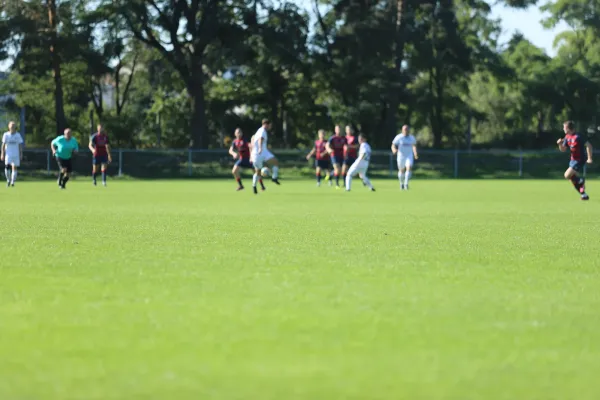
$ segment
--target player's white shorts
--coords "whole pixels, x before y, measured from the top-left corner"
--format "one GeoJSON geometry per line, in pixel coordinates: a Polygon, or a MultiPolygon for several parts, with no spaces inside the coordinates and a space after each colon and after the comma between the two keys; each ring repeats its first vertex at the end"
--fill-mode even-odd
{"type": "Polygon", "coordinates": [[[412,167],[414,163],[414,155],[406,156],[401,155],[397,157],[397,161],[398,169],[412,168],[412,167]]]}
{"type": "Polygon", "coordinates": [[[261,153],[262,159],[263,157],[264,162],[268,161],[276,157],[268,150],[267,149],[263,149],[261,153]]]}
{"type": "Polygon", "coordinates": [[[20,165],[20,158],[18,154],[17,155],[11,154],[7,154],[5,155],[5,159],[4,161],[5,165],[14,165],[15,167],[19,167],[20,165]]]}
{"type": "Polygon", "coordinates": [[[357,173],[361,174],[365,174],[367,171],[369,166],[369,162],[364,160],[356,160],[351,166],[348,171],[348,174],[352,176],[356,175],[357,173]]]}
{"type": "Polygon", "coordinates": [[[264,156],[263,158],[264,150],[260,155],[255,153],[252,153],[250,159],[255,169],[256,168],[260,169],[263,167],[264,163],[264,156]]]}

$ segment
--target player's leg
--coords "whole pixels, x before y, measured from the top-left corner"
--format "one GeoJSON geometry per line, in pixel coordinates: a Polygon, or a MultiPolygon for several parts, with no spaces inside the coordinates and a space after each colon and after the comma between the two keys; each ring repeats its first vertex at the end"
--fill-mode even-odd
{"type": "Polygon", "coordinates": [[[241,180],[241,176],[240,172],[241,168],[241,160],[237,160],[232,170],[232,173],[238,185],[237,191],[243,190],[244,188],[241,180]]]}
{"type": "Polygon", "coordinates": [[[404,159],[400,156],[398,156],[397,160],[398,174],[398,178],[401,191],[402,190],[404,189],[404,163],[403,165],[404,159]]]}
{"type": "Polygon", "coordinates": [[[356,161],[349,169],[347,172],[345,180],[345,185],[346,191],[350,191],[351,190],[352,180],[355,175],[356,175],[359,165],[360,161],[356,161]]]}
{"type": "Polygon", "coordinates": [[[101,173],[103,186],[107,187],[107,168],[108,166],[107,161],[109,160],[105,160],[101,165],[101,173]]]}
{"type": "Polygon", "coordinates": [[[344,182],[350,165],[347,164],[348,160],[346,159],[344,159],[341,170],[342,180],[344,182]]]}
{"type": "Polygon", "coordinates": [[[333,165],[334,167],[334,173],[336,184],[336,188],[339,188],[339,182],[340,176],[342,171],[341,170],[342,161],[336,158],[333,165]]]}
{"type": "Polygon", "coordinates": [[[363,161],[364,164],[363,164],[359,170],[359,175],[363,182],[371,191],[376,191],[367,175],[368,165],[367,163],[363,161]]]}
{"type": "Polygon", "coordinates": [[[272,181],[279,185],[280,183],[278,179],[279,166],[278,161],[274,155],[267,151],[265,155],[265,161],[267,165],[271,168],[272,174],[272,181]]]}
{"type": "Polygon", "coordinates": [[[315,163],[316,167],[315,168],[315,172],[316,176],[317,186],[320,186],[321,184],[321,164],[319,160],[316,160],[315,163]]]}
{"type": "Polygon", "coordinates": [[[98,165],[98,161],[97,157],[94,156],[92,160],[92,172],[93,184],[96,185],[97,183],[97,175],[98,169],[97,171],[98,165]]]}
{"type": "Polygon", "coordinates": [[[253,179],[253,191],[256,195],[258,193],[257,188],[257,184],[259,180],[261,181],[261,185],[262,187],[261,170],[263,166],[263,162],[262,158],[257,156],[253,163],[254,172],[253,179]]]}
{"type": "Polygon", "coordinates": [[[565,171],[564,175],[565,179],[570,180],[574,188],[581,196],[582,200],[587,200],[590,198],[585,191],[585,179],[579,176],[578,171],[579,163],[575,162],[571,162],[569,168],[565,171]]]}
{"type": "Polygon", "coordinates": [[[69,160],[64,160],[63,170],[62,189],[66,189],[66,185],[70,178],[70,176],[72,172],[72,166],[71,159],[67,159],[69,160]]]}
{"type": "Polygon", "coordinates": [[[412,175],[412,166],[413,164],[411,159],[409,158],[407,158],[405,164],[406,170],[405,174],[404,189],[407,190],[408,190],[409,186],[409,181],[412,175]]]}
{"type": "MultiPolygon", "coordinates": [[[[5,174],[7,187],[9,187],[12,176],[12,169],[10,164],[7,158],[5,158],[5,174]]],[[[6,154],[5,157],[7,157],[6,154]]]]}
{"type": "Polygon", "coordinates": [[[12,185],[10,186],[14,186],[17,178],[17,174],[18,166],[16,162],[12,162],[14,163],[11,163],[11,167],[12,171],[10,184],[12,185]]]}

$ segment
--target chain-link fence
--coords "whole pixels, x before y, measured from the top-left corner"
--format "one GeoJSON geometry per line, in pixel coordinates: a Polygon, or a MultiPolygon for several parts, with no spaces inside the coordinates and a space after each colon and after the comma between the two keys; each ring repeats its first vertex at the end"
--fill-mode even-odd
{"type": "MultiPolygon", "coordinates": [[[[569,155],[558,151],[526,152],[494,150],[490,151],[443,151],[421,150],[414,168],[414,176],[422,178],[459,178],[466,179],[489,178],[556,178],[561,176],[568,165],[569,155]]],[[[113,161],[109,167],[109,174],[113,176],[125,176],[144,179],[177,178],[212,178],[229,177],[234,162],[226,150],[147,150],[113,149],[113,161]]],[[[272,150],[279,160],[282,176],[293,177],[312,177],[314,172],[314,160],[306,161],[306,151],[296,150],[272,150]]],[[[50,150],[26,149],[20,171],[26,176],[37,177],[52,176],[57,167],[50,150]]],[[[373,151],[369,171],[371,175],[378,177],[396,177],[396,157],[389,151],[373,151]]],[[[86,149],[73,157],[74,175],[91,175],[92,155],[86,149]]],[[[587,168],[586,174],[593,177],[598,174],[593,166],[587,168]]]]}

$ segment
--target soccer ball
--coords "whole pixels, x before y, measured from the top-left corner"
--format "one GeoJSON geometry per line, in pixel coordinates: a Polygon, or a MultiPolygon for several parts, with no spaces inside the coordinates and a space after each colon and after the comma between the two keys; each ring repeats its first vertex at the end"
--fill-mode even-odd
{"type": "Polygon", "coordinates": [[[263,167],[261,170],[261,174],[264,178],[265,177],[269,176],[270,171],[268,167],[263,167]]]}

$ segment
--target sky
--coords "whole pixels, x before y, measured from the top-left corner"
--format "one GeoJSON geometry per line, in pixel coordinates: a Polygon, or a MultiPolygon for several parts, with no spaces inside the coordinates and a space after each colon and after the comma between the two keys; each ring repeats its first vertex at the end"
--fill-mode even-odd
{"type": "Polygon", "coordinates": [[[544,49],[549,56],[553,56],[557,53],[553,47],[554,38],[557,34],[570,28],[562,22],[553,29],[547,30],[541,25],[541,21],[546,17],[537,7],[531,7],[526,10],[517,10],[497,5],[492,7],[492,18],[500,18],[502,22],[503,33],[501,37],[502,42],[508,41],[514,32],[519,31],[530,41],[536,46],[544,49]]]}

